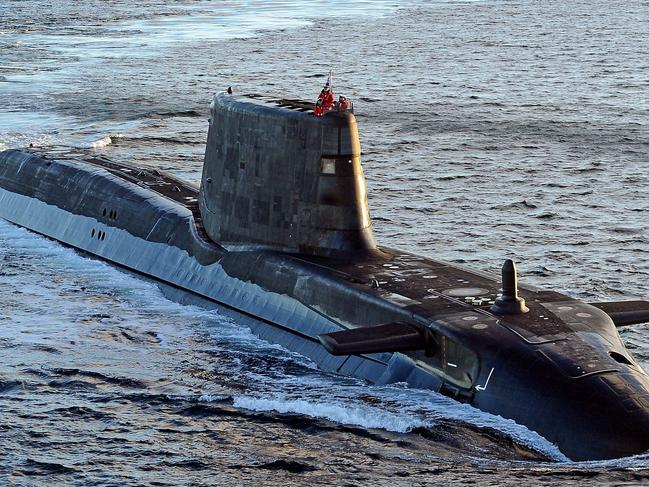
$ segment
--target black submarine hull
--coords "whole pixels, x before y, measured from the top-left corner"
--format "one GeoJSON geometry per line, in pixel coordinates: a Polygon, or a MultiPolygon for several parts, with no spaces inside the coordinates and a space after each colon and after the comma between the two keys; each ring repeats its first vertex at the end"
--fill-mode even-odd
{"type": "MultiPolygon", "coordinates": [[[[333,320],[314,303],[306,303],[297,296],[302,292],[309,292],[303,278],[310,277],[312,287],[323,295],[329,287],[337,290],[331,304],[337,306],[343,301],[369,304],[363,315],[357,318],[363,322],[375,322],[391,315],[403,317],[402,308],[369,294],[339,287],[341,283],[324,268],[289,255],[257,250],[231,252],[209,240],[197,224],[196,201],[198,189],[169,175],[111,164],[112,173],[102,165],[110,162],[101,159],[79,160],[64,160],[26,151],[6,151],[0,154],[0,217],[20,226],[123,267],[193,293],[255,319],[262,326],[255,330],[264,338],[279,342],[312,358],[323,370],[354,374],[376,383],[395,382],[392,371],[386,371],[393,354],[381,354],[370,357],[333,357],[319,344],[318,335],[344,329],[337,320],[333,320]],[[114,174],[133,175],[131,182],[114,174]],[[137,179],[145,175],[154,180],[137,179]]],[[[440,383],[427,374],[412,371],[416,383],[424,387],[440,383]]]]}
{"type": "Polygon", "coordinates": [[[598,309],[554,292],[528,287],[521,289],[530,307],[540,318],[511,317],[505,320],[489,312],[489,306],[500,290],[500,282],[479,272],[383,247],[358,259],[294,254],[254,248],[230,251],[210,240],[204,232],[197,201],[198,188],[165,174],[112,163],[105,159],[62,151],[40,152],[11,150],[0,153],[0,217],[65,244],[235,310],[258,335],[311,358],[323,370],[354,376],[379,384],[406,382],[412,387],[430,389],[528,426],[559,446],[562,452],[575,461],[630,456],[649,449],[649,379],[626,351],[609,317],[598,309]],[[440,349],[431,357],[422,351],[333,356],[320,344],[319,334],[402,321],[424,325],[433,332],[440,349]]]}

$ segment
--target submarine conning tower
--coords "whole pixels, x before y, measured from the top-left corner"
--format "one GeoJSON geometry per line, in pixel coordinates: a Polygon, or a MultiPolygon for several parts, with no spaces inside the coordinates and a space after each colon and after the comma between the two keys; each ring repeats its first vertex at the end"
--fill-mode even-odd
{"type": "Polygon", "coordinates": [[[355,117],[351,112],[330,112],[323,117],[315,117],[310,112],[311,103],[286,100],[272,100],[256,95],[238,96],[223,93],[215,96],[211,106],[211,115],[199,198],[200,210],[205,230],[211,239],[228,248],[265,248],[288,252],[320,255],[361,254],[376,249],[368,208],[366,188],[360,160],[360,146],[355,117]]]}

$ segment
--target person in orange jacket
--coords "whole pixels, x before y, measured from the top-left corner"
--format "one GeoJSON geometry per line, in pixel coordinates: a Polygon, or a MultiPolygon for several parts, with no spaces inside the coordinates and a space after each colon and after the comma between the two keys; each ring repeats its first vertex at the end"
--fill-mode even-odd
{"type": "Polygon", "coordinates": [[[340,94],[337,106],[339,112],[340,111],[346,111],[350,109],[350,103],[348,99],[344,96],[340,94]]]}
{"type": "Polygon", "coordinates": [[[319,98],[316,103],[313,110],[313,115],[318,117],[322,117],[324,115],[323,104],[322,99],[319,98]]]}
{"type": "Polygon", "coordinates": [[[325,113],[333,109],[334,105],[334,95],[332,91],[328,82],[327,82],[319,95],[318,99],[321,99],[324,113],[325,113]]]}

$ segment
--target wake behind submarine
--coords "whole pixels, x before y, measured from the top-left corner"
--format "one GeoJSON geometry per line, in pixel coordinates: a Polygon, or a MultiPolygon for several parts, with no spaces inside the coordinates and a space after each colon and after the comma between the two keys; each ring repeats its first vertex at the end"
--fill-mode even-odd
{"type": "Polygon", "coordinates": [[[515,420],[555,443],[566,456],[576,461],[614,458],[643,453],[649,449],[649,377],[626,350],[615,327],[649,322],[649,302],[641,301],[586,304],[556,292],[518,284],[515,265],[508,260],[497,278],[459,266],[376,245],[372,231],[356,122],[353,113],[333,111],[320,118],[310,114],[311,105],[297,101],[219,94],[213,100],[200,189],[162,171],[142,169],[71,149],[9,150],[0,153],[0,218],[236,311],[258,336],[310,357],[323,370],[359,377],[377,385],[398,382],[435,391],[488,412],[515,420]]]}

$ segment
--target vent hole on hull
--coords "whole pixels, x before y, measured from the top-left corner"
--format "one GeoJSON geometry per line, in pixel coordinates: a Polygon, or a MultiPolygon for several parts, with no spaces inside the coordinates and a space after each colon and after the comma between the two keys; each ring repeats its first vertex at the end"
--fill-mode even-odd
{"type": "Polygon", "coordinates": [[[614,351],[610,351],[609,354],[613,359],[619,363],[620,363],[631,366],[632,364],[633,366],[632,362],[623,355],[619,353],[614,351]]]}
{"type": "Polygon", "coordinates": [[[95,229],[92,229],[91,233],[91,237],[94,237],[95,235],[95,229]]]}
{"type": "Polygon", "coordinates": [[[105,207],[103,210],[103,215],[105,218],[106,214],[107,211],[105,207]]]}

